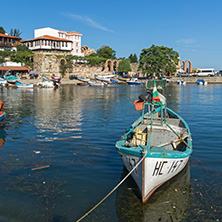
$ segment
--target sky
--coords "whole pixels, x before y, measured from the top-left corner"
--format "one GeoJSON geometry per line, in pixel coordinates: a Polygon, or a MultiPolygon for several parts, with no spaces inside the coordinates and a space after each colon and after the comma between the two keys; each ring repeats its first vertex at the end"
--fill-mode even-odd
{"type": "Polygon", "coordinates": [[[144,48],[150,48],[153,44],[157,46],[165,46],[171,48],[179,53],[181,59],[185,61],[190,60],[194,68],[214,68],[222,71],[222,0],[188,0],[184,1],[176,0],[114,0],[110,1],[102,0],[83,0],[79,1],[73,0],[40,0],[36,1],[24,0],[16,1],[1,1],[0,25],[9,33],[11,29],[18,29],[23,33],[19,36],[24,40],[34,38],[34,29],[49,27],[65,31],[75,31],[82,34],[82,46],[86,45],[90,48],[97,50],[103,45],[107,45],[116,51],[117,58],[124,57],[128,58],[130,54],[136,53],[139,59],[140,54],[144,48]]]}

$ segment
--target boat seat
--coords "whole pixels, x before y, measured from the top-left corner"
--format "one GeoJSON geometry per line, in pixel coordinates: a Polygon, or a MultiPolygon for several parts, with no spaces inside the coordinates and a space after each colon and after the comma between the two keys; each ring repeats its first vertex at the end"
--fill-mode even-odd
{"type": "Polygon", "coordinates": [[[180,119],[172,118],[166,118],[166,122],[171,125],[178,126],[180,126],[181,120],[180,119]]]}

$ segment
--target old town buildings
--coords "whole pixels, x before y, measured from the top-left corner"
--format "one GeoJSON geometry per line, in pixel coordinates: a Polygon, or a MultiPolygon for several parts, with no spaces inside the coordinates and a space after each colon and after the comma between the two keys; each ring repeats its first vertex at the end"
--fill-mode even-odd
{"type": "Polygon", "coordinates": [[[65,52],[78,56],[84,56],[84,55],[81,51],[81,38],[82,34],[79,33],[74,31],[69,32],[67,31],[62,31],[48,27],[46,28],[36,29],[34,30],[34,34],[35,38],[33,39],[20,41],[24,44],[31,50],[37,52],[37,51],[42,52],[54,52],[59,54],[60,52],[64,53],[65,52]]]}

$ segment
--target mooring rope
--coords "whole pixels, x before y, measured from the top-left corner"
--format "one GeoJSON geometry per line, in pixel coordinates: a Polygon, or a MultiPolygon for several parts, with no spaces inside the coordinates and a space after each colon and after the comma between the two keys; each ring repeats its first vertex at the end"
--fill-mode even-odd
{"type": "Polygon", "coordinates": [[[141,159],[128,174],[113,188],[103,199],[92,208],[79,219],[75,222],[78,222],[85,218],[88,215],[95,209],[104,201],[120,186],[132,173],[140,164],[144,159],[146,155],[147,151],[146,149],[145,151],[142,158],[141,159]]]}

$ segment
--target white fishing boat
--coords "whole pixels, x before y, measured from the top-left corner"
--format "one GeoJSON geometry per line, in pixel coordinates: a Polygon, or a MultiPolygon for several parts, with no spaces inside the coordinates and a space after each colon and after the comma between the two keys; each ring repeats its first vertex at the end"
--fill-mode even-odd
{"type": "Polygon", "coordinates": [[[43,75],[43,80],[42,81],[37,83],[37,86],[40,86],[42,88],[57,88],[60,84],[56,81],[51,80],[48,78],[44,76],[43,75]]]}
{"type": "Polygon", "coordinates": [[[109,85],[105,82],[98,82],[92,81],[88,81],[89,86],[102,87],[109,85]]]}
{"type": "Polygon", "coordinates": [[[185,120],[172,110],[166,106],[166,100],[164,96],[157,91],[155,84],[154,83],[153,94],[148,91],[145,95],[141,95],[138,100],[134,103],[137,110],[142,110],[142,115],[138,120],[134,122],[124,135],[116,142],[116,147],[126,168],[131,174],[137,185],[140,191],[142,203],[146,203],[155,190],[166,182],[179,173],[186,165],[192,152],[192,143],[190,130],[185,120]]]}
{"type": "Polygon", "coordinates": [[[78,75],[77,74],[76,79],[82,82],[86,83],[91,80],[89,79],[91,78],[86,78],[82,76],[78,75]]]}
{"type": "Polygon", "coordinates": [[[110,83],[111,82],[111,78],[115,75],[112,75],[112,77],[107,76],[103,76],[93,75],[96,77],[94,78],[100,81],[104,81],[110,83]]]}

